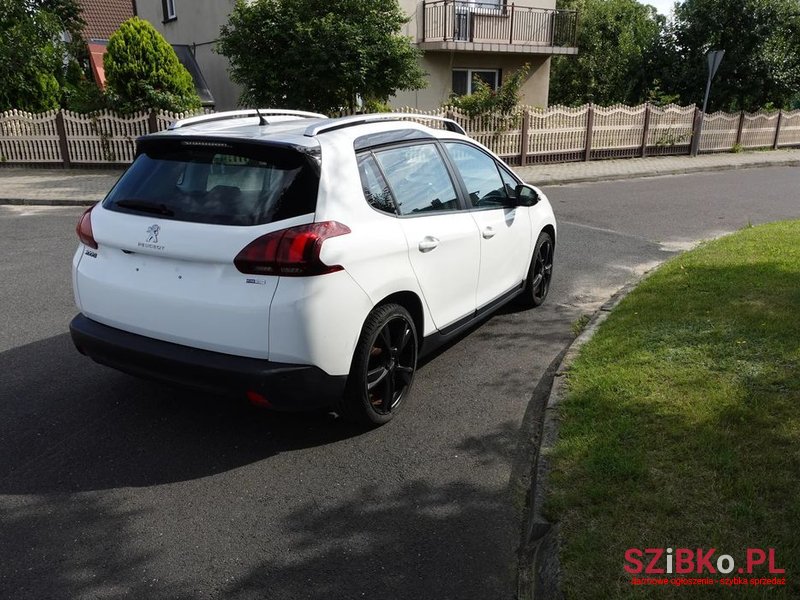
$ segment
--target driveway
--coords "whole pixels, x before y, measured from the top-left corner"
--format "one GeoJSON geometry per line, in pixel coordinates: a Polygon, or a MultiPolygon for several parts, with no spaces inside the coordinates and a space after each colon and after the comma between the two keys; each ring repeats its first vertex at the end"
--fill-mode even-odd
{"type": "Polygon", "coordinates": [[[515,591],[516,561],[530,465],[528,459],[540,378],[572,339],[571,324],[635,276],[698,241],[754,223],[800,216],[800,174],[796,168],[781,167],[546,188],[560,222],[555,281],[547,305],[529,312],[503,311],[428,361],[417,376],[414,393],[399,420],[364,434],[326,414],[282,415],[141,381],[91,363],[73,350],[66,331],[73,309],[69,273],[78,208],[0,207],[0,333],[0,597],[47,598],[51,597],[244,598],[297,599],[366,598],[511,599],[515,591]]]}

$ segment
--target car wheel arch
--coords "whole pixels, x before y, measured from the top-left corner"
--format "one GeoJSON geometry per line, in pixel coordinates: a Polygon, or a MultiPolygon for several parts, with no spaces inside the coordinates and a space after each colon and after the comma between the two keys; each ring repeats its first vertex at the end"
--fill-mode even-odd
{"type": "Polygon", "coordinates": [[[424,335],[425,315],[422,300],[415,292],[406,290],[392,293],[376,303],[376,307],[387,304],[398,304],[407,310],[413,319],[415,327],[419,333],[418,336],[418,345],[421,345],[424,335]]]}
{"type": "Polygon", "coordinates": [[[556,239],[556,234],[555,227],[550,224],[546,224],[542,229],[540,233],[548,233],[553,241],[553,245],[555,246],[557,242],[556,239]]]}

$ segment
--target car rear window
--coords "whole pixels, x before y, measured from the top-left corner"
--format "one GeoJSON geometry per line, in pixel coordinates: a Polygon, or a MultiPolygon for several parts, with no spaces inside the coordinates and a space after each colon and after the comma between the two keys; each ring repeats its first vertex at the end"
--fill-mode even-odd
{"type": "Polygon", "coordinates": [[[249,226],[270,223],[314,212],[319,185],[318,169],[310,156],[290,148],[261,145],[241,145],[185,140],[152,142],[144,148],[104,201],[104,207],[113,210],[138,214],[155,214],[161,218],[211,224],[249,226]]]}

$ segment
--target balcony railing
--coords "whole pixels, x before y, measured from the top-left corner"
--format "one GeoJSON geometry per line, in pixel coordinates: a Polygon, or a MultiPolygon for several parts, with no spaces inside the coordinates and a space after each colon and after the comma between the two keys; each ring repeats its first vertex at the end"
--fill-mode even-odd
{"type": "Polygon", "coordinates": [[[575,47],[577,34],[577,11],[546,9],[523,6],[501,0],[494,2],[464,0],[423,0],[423,42],[464,42],[557,47],[575,47]]]}

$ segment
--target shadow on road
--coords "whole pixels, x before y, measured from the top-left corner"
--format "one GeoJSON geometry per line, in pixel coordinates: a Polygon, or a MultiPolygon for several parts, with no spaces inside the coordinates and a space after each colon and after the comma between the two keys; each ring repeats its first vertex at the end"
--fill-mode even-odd
{"type": "MultiPolygon", "coordinates": [[[[510,598],[516,575],[516,558],[507,541],[516,539],[518,526],[506,490],[494,490],[458,479],[443,483],[427,477],[389,486],[378,483],[360,486],[328,498],[308,497],[280,517],[280,538],[269,527],[252,527],[246,534],[233,527],[220,538],[218,547],[197,549],[189,545],[179,553],[168,530],[180,524],[157,521],[149,509],[132,509],[127,501],[95,492],[75,494],[56,493],[37,497],[7,497],[2,501],[3,518],[0,522],[0,542],[3,548],[16,548],[14,554],[6,556],[0,569],[0,589],[15,597],[45,597],[50,589],[71,598],[130,597],[141,598],[267,598],[278,600],[349,598],[510,598]],[[230,551],[242,562],[233,570],[226,564],[230,551]],[[165,531],[163,544],[153,537],[152,529],[165,531]],[[185,574],[178,567],[187,560],[185,574]]],[[[507,439],[496,446],[503,452],[514,444],[507,439]]],[[[270,520],[268,509],[260,518],[270,520]]]]}
{"type": "Polygon", "coordinates": [[[223,592],[225,598],[270,597],[270,590],[276,590],[275,597],[327,600],[333,598],[422,598],[453,599],[484,597],[509,597],[516,573],[516,561],[507,562],[508,553],[498,551],[510,534],[499,524],[514,525],[507,517],[507,499],[505,493],[496,493],[460,481],[439,485],[423,481],[410,481],[390,492],[378,485],[362,487],[348,499],[324,507],[311,500],[294,510],[287,522],[294,552],[266,557],[223,592]],[[507,591],[501,596],[494,595],[500,590],[507,591]]]}
{"type": "Polygon", "coordinates": [[[195,394],[140,380],[95,364],[75,351],[67,333],[0,353],[3,382],[0,409],[0,544],[19,549],[0,570],[0,587],[20,597],[38,597],[46,590],[59,590],[69,597],[118,596],[173,598],[210,596],[284,599],[354,597],[429,598],[511,597],[517,573],[516,550],[523,518],[531,442],[535,437],[527,412],[521,437],[518,419],[499,420],[491,427],[475,427],[474,409],[435,402],[434,390],[452,383],[439,379],[463,363],[465,380],[487,388],[462,403],[525,403],[530,384],[529,356],[564,338],[561,308],[554,306],[536,312],[536,319],[523,325],[503,314],[469,331],[473,344],[456,345],[451,352],[423,370],[422,395],[411,399],[408,413],[393,425],[366,433],[327,414],[281,414],[255,409],[243,402],[195,394]],[[227,508],[211,504],[180,506],[189,490],[177,490],[174,497],[159,492],[156,486],[199,479],[231,471],[228,481],[238,481],[237,469],[284,453],[329,445],[332,450],[307,454],[319,461],[306,475],[328,469],[320,485],[300,480],[273,493],[269,479],[296,475],[271,466],[248,471],[247,484],[217,497],[231,506],[231,518],[223,517],[227,508]],[[474,354],[474,347],[493,347],[510,334],[509,347],[497,355],[474,354]],[[471,426],[450,443],[429,440],[428,435],[471,426]],[[414,444],[400,462],[386,448],[414,444]],[[534,348],[524,348],[523,337],[536,334],[534,348]],[[363,465],[368,461],[382,466],[374,470],[363,465]],[[347,453],[336,443],[347,440],[347,453]]]}
{"type": "Polygon", "coordinates": [[[289,414],[268,412],[229,399],[200,394],[134,378],[97,365],[73,349],[69,336],[65,334],[0,353],[0,372],[4,373],[3,401],[0,405],[0,494],[27,494],[82,491],[133,486],[148,486],[203,477],[265,459],[283,451],[320,445],[358,435],[361,430],[326,413],[289,414]]]}
{"type": "MultiPolygon", "coordinates": [[[[0,494],[67,493],[125,487],[142,487],[201,478],[262,460],[279,453],[328,444],[364,434],[364,430],[323,411],[292,414],[255,409],[245,402],[199,393],[135,378],[96,364],[76,351],[67,333],[0,353],[0,373],[5,373],[0,414],[0,494]]],[[[513,351],[533,334],[502,317],[486,320],[423,362],[421,374],[427,364],[466,336],[490,341],[493,346],[513,351]]],[[[510,364],[504,369],[500,364],[492,384],[493,392],[501,395],[526,388],[529,375],[510,364]]],[[[536,345],[556,343],[564,337],[562,329],[543,322],[536,332],[536,345]]],[[[541,310],[560,310],[556,306],[541,310]]]]}
{"type": "Polygon", "coordinates": [[[400,488],[387,489],[378,483],[362,487],[345,498],[309,500],[290,514],[285,526],[291,531],[292,547],[300,549],[297,554],[270,555],[224,591],[225,598],[257,598],[272,590],[281,590],[276,597],[321,600],[332,598],[428,598],[447,599],[515,597],[518,552],[527,550],[524,535],[531,472],[540,435],[544,407],[554,374],[564,352],[554,358],[540,384],[535,390],[521,426],[511,422],[465,437],[456,449],[485,467],[501,469],[512,468],[507,487],[485,487],[444,475],[404,482],[400,488]],[[514,540],[520,540],[520,548],[513,548],[514,540]]]}
{"type": "Polygon", "coordinates": [[[5,550],[0,568],[0,595],[4,598],[114,598],[123,597],[146,598],[158,597],[179,600],[192,598],[173,582],[160,581],[147,573],[152,561],[158,558],[158,551],[136,543],[137,535],[132,523],[143,516],[140,511],[125,508],[120,502],[86,495],[79,498],[66,494],[53,494],[42,498],[14,497],[3,500],[0,524],[0,547],[5,550]]]}
{"type": "MultiPolygon", "coordinates": [[[[210,548],[187,551],[193,570],[208,569],[202,582],[191,581],[192,574],[171,573],[165,580],[163,568],[174,569],[176,549],[166,541],[174,524],[158,521],[147,502],[128,501],[129,493],[107,494],[108,488],[143,487],[203,477],[268,458],[285,451],[352,439],[372,453],[392,438],[388,427],[359,436],[360,431],[325,414],[277,415],[225,400],[177,392],[94,365],[75,352],[66,333],[0,354],[0,372],[7,374],[0,414],[0,493],[2,497],[1,547],[17,549],[0,570],[0,590],[13,591],[13,597],[40,597],[44,590],[57,590],[69,597],[138,597],[171,598],[210,597],[209,580],[224,598],[306,598],[365,597],[468,598],[477,591],[513,590],[517,562],[509,541],[517,539],[521,515],[508,486],[477,485],[444,464],[425,474],[397,482],[399,472],[387,472],[369,484],[343,481],[343,488],[307,498],[278,513],[280,538],[268,527],[226,531],[220,543],[236,542],[235,555],[249,558],[233,578],[224,567],[202,566],[210,548]],[[164,530],[164,547],[152,538],[164,530]]],[[[454,451],[502,472],[516,459],[518,426],[510,422],[466,438],[454,451]]]]}

